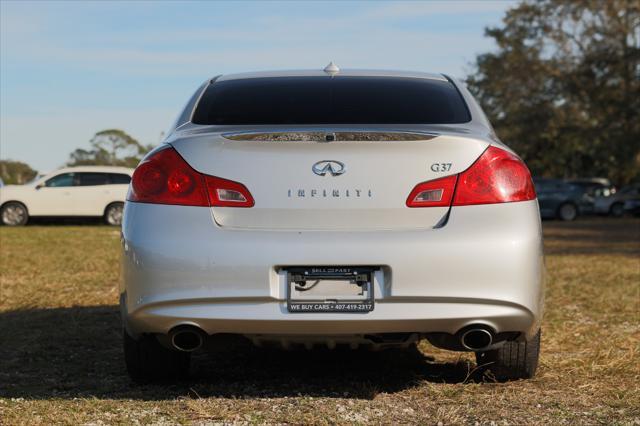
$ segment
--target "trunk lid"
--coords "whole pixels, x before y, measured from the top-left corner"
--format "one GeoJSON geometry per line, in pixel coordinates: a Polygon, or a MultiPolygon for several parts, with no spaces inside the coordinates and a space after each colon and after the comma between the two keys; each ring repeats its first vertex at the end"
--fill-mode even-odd
{"type": "Polygon", "coordinates": [[[392,131],[339,131],[332,133],[314,131],[233,133],[202,130],[190,133],[185,132],[169,142],[191,166],[199,172],[239,182],[247,187],[256,201],[253,208],[212,207],[214,220],[221,227],[245,229],[300,230],[395,230],[432,228],[444,219],[449,207],[411,208],[406,207],[407,197],[416,184],[462,172],[472,164],[489,145],[489,141],[452,132],[433,133],[392,131]]]}

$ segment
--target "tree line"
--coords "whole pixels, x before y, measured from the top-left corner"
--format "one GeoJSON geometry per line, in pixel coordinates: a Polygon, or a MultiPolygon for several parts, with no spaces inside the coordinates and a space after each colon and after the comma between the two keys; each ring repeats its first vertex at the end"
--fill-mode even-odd
{"type": "MultiPolygon", "coordinates": [[[[89,142],[90,149],[79,148],[70,153],[66,166],[84,166],[88,165],[117,166],[135,168],[145,154],[152,149],[154,145],[144,145],[121,129],[107,129],[96,133],[89,142]]],[[[28,165],[20,161],[2,160],[0,164],[0,176],[5,184],[23,184],[33,179],[38,173],[28,165]]]]}
{"type": "Polygon", "coordinates": [[[500,27],[486,28],[485,35],[495,40],[497,50],[477,56],[471,75],[465,80],[470,90],[478,100],[494,126],[498,136],[521,155],[535,175],[554,177],[607,177],[620,185],[640,178],[640,2],[636,0],[543,0],[523,2],[507,11],[500,27]]]}
{"type": "Polygon", "coordinates": [[[81,148],[76,149],[71,153],[67,166],[99,165],[110,166],[118,166],[134,168],[145,154],[154,147],[151,145],[144,145],[134,138],[122,130],[116,129],[109,129],[98,132],[90,141],[90,149],[86,150],[81,148]]]}
{"type": "MultiPolygon", "coordinates": [[[[640,0],[540,0],[521,2],[507,11],[500,26],[487,28],[484,34],[495,41],[496,49],[477,56],[465,81],[493,124],[498,136],[521,155],[535,175],[549,177],[608,177],[616,184],[625,184],[640,179],[640,0]]],[[[152,147],[140,143],[122,130],[108,129],[97,133],[90,142],[90,149],[77,149],[70,154],[68,165],[114,165],[135,167],[141,158],[152,147]]],[[[0,161],[0,176],[9,184],[19,175],[22,182],[36,171],[24,170],[24,165],[12,165],[0,161]]]]}

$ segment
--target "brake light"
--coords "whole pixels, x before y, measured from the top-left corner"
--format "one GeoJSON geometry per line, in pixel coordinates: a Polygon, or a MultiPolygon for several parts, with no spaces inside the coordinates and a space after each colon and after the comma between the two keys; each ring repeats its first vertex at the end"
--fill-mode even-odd
{"type": "Polygon", "coordinates": [[[501,203],[531,200],[536,198],[535,190],[528,168],[518,157],[502,149],[491,146],[466,170],[462,173],[418,184],[411,192],[406,202],[407,207],[441,207],[501,203]]]}
{"type": "Polygon", "coordinates": [[[130,190],[127,199],[131,201],[158,204],[170,204],[174,205],[230,207],[251,207],[255,204],[253,198],[245,186],[237,182],[202,174],[196,171],[172,148],[168,147],[157,152],[138,166],[133,174],[130,190]]]}
{"type": "Polygon", "coordinates": [[[406,201],[407,207],[448,207],[451,203],[457,178],[457,174],[447,177],[426,182],[420,183],[414,187],[406,201]]]}
{"type": "Polygon", "coordinates": [[[490,146],[473,165],[459,175],[453,202],[454,206],[501,203],[531,200],[537,198],[529,170],[519,157],[502,149],[490,146]]]}

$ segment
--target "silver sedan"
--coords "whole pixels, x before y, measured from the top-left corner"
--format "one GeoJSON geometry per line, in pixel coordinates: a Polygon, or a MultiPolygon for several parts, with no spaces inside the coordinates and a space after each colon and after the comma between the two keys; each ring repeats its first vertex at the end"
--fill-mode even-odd
{"type": "Polygon", "coordinates": [[[475,352],[479,365],[491,369],[498,379],[532,378],[538,361],[543,300],[543,259],[539,210],[529,170],[519,157],[497,138],[481,110],[462,84],[441,74],[376,71],[344,71],[332,65],[324,70],[224,75],[206,81],[192,96],[163,144],[146,156],[134,173],[124,212],[121,305],[127,366],[132,378],[139,381],[187,375],[191,353],[229,332],[259,344],[276,342],[284,346],[371,347],[408,346],[423,338],[439,348],[475,352]]]}

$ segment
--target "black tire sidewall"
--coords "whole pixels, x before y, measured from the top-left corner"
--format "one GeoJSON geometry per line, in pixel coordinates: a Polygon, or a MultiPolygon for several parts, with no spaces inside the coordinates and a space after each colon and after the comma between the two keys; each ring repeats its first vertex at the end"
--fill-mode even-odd
{"type": "Polygon", "coordinates": [[[489,370],[497,381],[503,381],[523,379],[530,379],[535,375],[539,362],[541,335],[541,330],[538,330],[536,334],[529,340],[525,341],[513,341],[505,342],[501,348],[484,352],[476,352],[476,361],[481,370],[485,371],[489,370]]]}

